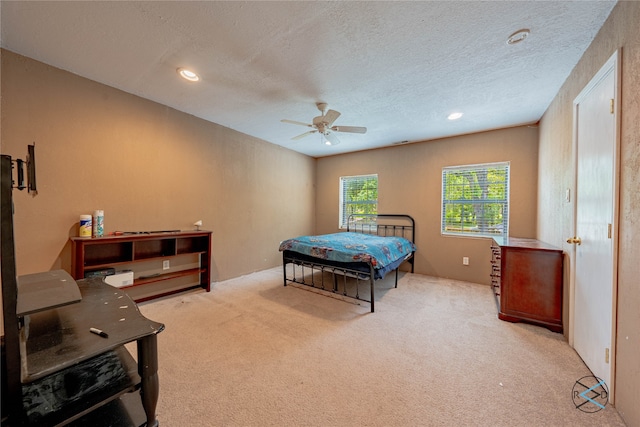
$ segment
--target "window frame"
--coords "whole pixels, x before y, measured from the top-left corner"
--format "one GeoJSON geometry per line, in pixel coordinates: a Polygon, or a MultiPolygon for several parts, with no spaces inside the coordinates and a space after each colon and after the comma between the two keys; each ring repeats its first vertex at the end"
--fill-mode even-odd
{"type": "Polygon", "coordinates": [[[339,180],[339,229],[347,229],[347,224],[349,215],[355,213],[367,213],[378,214],[378,199],[379,179],[377,173],[369,174],[346,176],[341,176],[339,180]],[[345,183],[348,182],[358,180],[364,181],[374,177],[376,181],[376,199],[370,199],[362,200],[357,203],[353,202],[345,201],[345,183]],[[373,209],[367,209],[367,212],[357,212],[349,211],[346,205],[374,205],[373,209]]]}
{"type": "MultiPolygon", "coordinates": [[[[440,227],[441,235],[446,236],[493,238],[507,237],[509,232],[510,192],[510,161],[504,161],[469,165],[449,166],[442,168],[441,207],[440,227]],[[484,172],[488,174],[497,169],[505,174],[503,188],[497,192],[504,197],[498,197],[475,199],[466,197],[445,199],[447,191],[447,184],[456,185],[447,181],[448,173],[471,173],[484,172]],[[471,206],[474,218],[480,213],[484,213],[486,205],[491,209],[496,209],[495,205],[500,205],[501,222],[488,224],[481,220],[479,225],[476,217],[472,226],[465,227],[463,210],[460,214],[460,231],[452,230],[451,223],[447,223],[447,206],[463,206],[459,209],[465,210],[464,206],[471,206]],[[476,231],[472,231],[479,227],[476,231]]],[[[486,185],[483,189],[482,185],[476,188],[472,185],[466,187],[466,193],[484,193],[488,196],[490,195],[490,186],[494,186],[495,191],[496,182],[491,183],[487,174],[484,181],[486,185]]],[[[464,191],[465,188],[463,184],[459,191],[464,191]]]]}

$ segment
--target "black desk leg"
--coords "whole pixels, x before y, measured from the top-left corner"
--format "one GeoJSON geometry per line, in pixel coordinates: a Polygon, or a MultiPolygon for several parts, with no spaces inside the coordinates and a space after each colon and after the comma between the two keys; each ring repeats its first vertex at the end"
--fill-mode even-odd
{"type": "Polygon", "coordinates": [[[142,402],[147,418],[146,427],[157,427],[159,424],[156,418],[156,409],[159,393],[159,380],[157,371],[158,367],[157,356],[157,336],[153,334],[145,337],[137,341],[138,353],[138,372],[141,378],[141,396],[142,402]]]}

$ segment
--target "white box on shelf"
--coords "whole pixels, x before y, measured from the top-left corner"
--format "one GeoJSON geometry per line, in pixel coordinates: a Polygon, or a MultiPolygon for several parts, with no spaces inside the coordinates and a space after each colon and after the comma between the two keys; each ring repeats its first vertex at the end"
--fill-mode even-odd
{"type": "Polygon", "coordinates": [[[133,284],[134,278],[133,271],[122,271],[112,275],[106,276],[104,280],[108,284],[115,287],[121,287],[128,286],[133,284]]]}

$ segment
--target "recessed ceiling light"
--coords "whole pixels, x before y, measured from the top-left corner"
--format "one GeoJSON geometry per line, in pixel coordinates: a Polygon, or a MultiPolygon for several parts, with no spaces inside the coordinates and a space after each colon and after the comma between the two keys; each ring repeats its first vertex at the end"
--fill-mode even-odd
{"type": "Polygon", "coordinates": [[[462,117],[463,115],[463,113],[459,112],[454,112],[450,114],[449,113],[448,118],[447,116],[448,120],[456,120],[462,117]]]}
{"type": "Polygon", "coordinates": [[[192,82],[196,82],[200,80],[200,77],[194,72],[188,69],[184,68],[178,68],[177,71],[180,76],[187,80],[192,82]]]}
{"type": "Polygon", "coordinates": [[[507,40],[507,44],[511,45],[519,43],[523,41],[527,38],[530,33],[530,29],[522,29],[517,31],[511,35],[509,37],[507,40]]]}

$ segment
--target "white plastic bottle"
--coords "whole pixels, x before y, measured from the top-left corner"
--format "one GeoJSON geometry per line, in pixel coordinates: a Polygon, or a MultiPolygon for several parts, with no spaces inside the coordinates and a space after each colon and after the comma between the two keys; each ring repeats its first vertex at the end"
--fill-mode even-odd
{"type": "Polygon", "coordinates": [[[93,220],[93,237],[102,237],[104,234],[104,211],[102,210],[96,210],[94,211],[93,220]]]}

